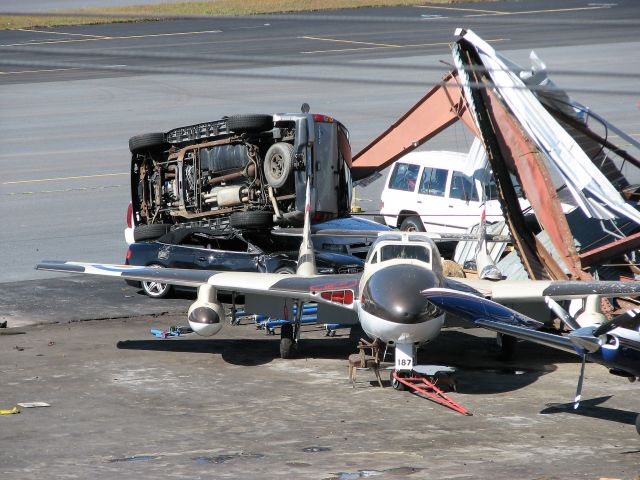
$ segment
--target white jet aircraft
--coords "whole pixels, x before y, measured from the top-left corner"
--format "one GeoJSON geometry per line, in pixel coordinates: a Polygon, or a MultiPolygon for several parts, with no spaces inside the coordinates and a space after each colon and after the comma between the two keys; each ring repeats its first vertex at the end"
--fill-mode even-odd
{"type": "MultiPolygon", "coordinates": [[[[300,249],[297,273],[292,275],[246,272],[225,272],[179,269],[161,269],[145,267],[76,262],[44,261],[36,265],[36,269],[119,277],[124,279],[154,281],[198,288],[197,299],[188,310],[188,322],[198,335],[210,336],[219,332],[224,324],[225,310],[217,298],[217,291],[244,294],[247,312],[264,313],[277,318],[289,319],[289,312],[295,312],[291,323],[283,326],[281,334],[281,354],[283,358],[290,357],[299,338],[303,303],[317,302],[319,321],[355,325],[359,322],[366,334],[395,347],[396,370],[401,373],[411,372],[415,362],[417,346],[433,340],[439,333],[443,324],[445,310],[497,332],[518,336],[520,331],[531,340],[536,340],[528,333],[540,327],[541,323],[498,303],[540,302],[546,297],[561,300],[600,296],[640,295],[640,282],[498,281],[444,278],[440,258],[435,242],[426,234],[417,232],[386,232],[381,234],[371,246],[362,274],[317,275],[310,236],[309,206],[310,190],[308,186],[304,233],[300,249]]],[[[631,368],[627,363],[615,366],[614,355],[610,351],[607,357],[613,368],[640,377],[640,367],[631,368]]]]}

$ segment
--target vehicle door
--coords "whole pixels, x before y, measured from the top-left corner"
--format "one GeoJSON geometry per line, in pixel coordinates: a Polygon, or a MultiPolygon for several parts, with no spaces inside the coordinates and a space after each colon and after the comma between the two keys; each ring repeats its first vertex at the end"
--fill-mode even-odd
{"type": "Polygon", "coordinates": [[[312,150],[314,156],[315,180],[314,184],[315,190],[315,212],[320,215],[325,214],[330,218],[337,215],[339,211],[338,192],[338,188],[340,181],[340,159],[338,145],[338,137],[337,124],[333,122],[329,123],[316,119],[314,123],[315,127],[315,139],[312,150]]]}
{"type": "Polygon", "coordinates": [[[472,178],[459,171],[452,171],[451,180],[448,191],[448,226],[451,232],[463,233],[464,231],[480,222],[481,214],[483,209],[475,183],[472,178]]]}
{"type": "Polygon", "coordinates": [[[159,264],[169,268],[194,268],[194,264],[196,255],[195,249],[190,246],[188,239],[184,239],[180,244],[158,243],[158,251],[157,255],[159,264]]]}
{"type": "Polygon", "coordinates": [[[203,269],[225,271],[258,271],[257,258],[259,253],[254,251],[247,242],[237,237],[232,237],[228,238],[211,238],[206,245],[199,249],[196,258],[196,268],[203,269]]]}
{"type": "Polygon", "coordinates": [[[422,170],[418,187],[417,193],[414,197],[417,204],[416,207],[426,231],[435,232],[448,232],[448,218],[449,214],[446,193],[449,182],[450,171],[445,169],[429,167],[424,167],[422,170]]]}
{"type": "Polygon", "coordinates": [[[386,220],[389,225],[399,226],[398,214],[404,210],[409,210],[419,212],[416,202],[416,195],[417,179],[419,178],[420,166],[415,164],[398,161],[394,164],[392,172],[389,178],[387,187],[383,191],[382,199],[384,212],[383,215],[388,216],[386,220]]]}

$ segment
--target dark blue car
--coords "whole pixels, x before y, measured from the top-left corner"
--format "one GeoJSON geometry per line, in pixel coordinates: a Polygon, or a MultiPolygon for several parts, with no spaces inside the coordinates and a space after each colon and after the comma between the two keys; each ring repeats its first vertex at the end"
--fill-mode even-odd
{"type": "MultiPolygon", "coordinates": [[[[181,268],[226,271],[264,272],[290,274],[296,272],[298,252],[299,239],[275,237],[268,232],[252,232],[250,239],[234,230],[218,231],[201,227],[182,228],[169,232],[156,240],[130,244],[125,264],[141,266],[151,266],[161,268],[181,268]]],[[[318,274],[349,273],[357,273],[363,270],[364,263],[362,259],[349,255],[319,250],[316,253],[316,266],[318,274]]],[[[148,296],[155,298],[163,298],[173,290],[171,285],[155,282],[143,282],[127,281],[131,285],[141,287],[148,296]]]]}

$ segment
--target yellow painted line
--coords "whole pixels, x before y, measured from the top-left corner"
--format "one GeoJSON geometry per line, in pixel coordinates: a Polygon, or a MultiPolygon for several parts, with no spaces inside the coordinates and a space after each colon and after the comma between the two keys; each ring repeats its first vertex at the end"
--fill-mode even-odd
{"type": "Polygon", "coordinates": [[[318,37],[306,36],[299,37],[297,38],[305,39],[322,41],[329,42],[341,43],[352,44],[367,45],[376,47],[380,47],[397,48],[401,47],[400,45],[390,44],[386,44],[371,42],[355,41],[351,40],[337,39],[318,37]]]}
{"type": "Polygon", "coordinates": [[[2,195],[11,196],[27,195],[48,194],[59,193],[80,192],[102,190],[117,188],[125,187],[127,185],[115,185],[95,187],[85,187],[62,189],[47,190],[37,191],[15,192],[8,193],[2,195]]]}
{"type": "MultiPolygon", "coordinates": [[[[353,48],[335,49],[325,50],[305,51],[299,52],[302,54],[333,53],[367,50],[393,48],[401,49],[402,48],[428,47],[439,46],[447,46],[451,44],[451,42],[440,42],[436,43],[413,44],[405,45],[386,45],[366,47],[353,48]]],[[[489,43],[496,43],[511,40],[510,39],[503,39],[494,39],[486,41],[489,43]]]]}
{"type": "Polygon", "coordinates": [[[560,9],[538,10],[525,11],[511,12],[507,12],[491,13],[481,14],[465,15],[465,17],[495,16],[498,15],[524,15],[528,14],[551,13],[560,13],[580,11],[602,9],[611,7],[605,6],[595,6],[591,7],[586,7],[564,8],[560,9]]]}
{"type": "Polygon", "coordinates": [[[108,36],[91,38],[56,40],[35,41],[31,42],[0,45],[3,47],[28,46],[37,45],[86,42],[110,40],[129,39],[139,39],[144,38],[165,37],[195,35],[199,35],[217,33],[222,33],[222,30],[210,30],[206,31],[180,32],[142,35],[120,36],[108,36]]]}
{"type": "Polygon", "coordinates": [[[78,36],[85,37],[102,38],[105,36],[95,35],[75,33],[60,32],[54,31],[49,31],[33,29],[15,29],[18,31],[30,32],[48,34],[57,35],[61,35],[78,36]]]}
{"type": "Polygon", "coordinates": [[[503,12],[491,10],[477,9],[468,8],[450,7],[441,6],[421,5],[415,5],[416,8],[423,8],[434,9],[447,10],[460,11],[479,12],[484,13],[499,14],[503,12]]]}
{"type": "Polygon", "coordinates": [[[36,183],[57,181],[74,180],[94,178],[108,177],[129,175],[129,173],[108,173],[104,174],[100,174],[79,176],[60,177],[54,178],[37,179],[14,181],[2,182],[1,185],[8,185],[23,184],[36,183]]]}
{"type": "MultiPolygon", "coordinates": [[[[94,68],[72,67],[67,68],[47,69],[30,70],[10,71],[4,72],[0,71],[0,75],[20,74],[33,73],[41,73],[61,71],[82,70],[91,70],[94,68]]],[[[100,66],[99,69],[114,68],[122,68],[128,66],[120,63],[119,65],[110,65],[100,66]]],[[[96,69],[98,68],[96,65],[96,69]]]]}
{"type": "Polygon", "coordinates": [[[29,73],[41,73],[61,71],[78,70],[82,68],[76,67],[70,67],[68,68],[46,69],[31,70],[15,71],[0,71],[0,75],[22,74],[29,73]]]}

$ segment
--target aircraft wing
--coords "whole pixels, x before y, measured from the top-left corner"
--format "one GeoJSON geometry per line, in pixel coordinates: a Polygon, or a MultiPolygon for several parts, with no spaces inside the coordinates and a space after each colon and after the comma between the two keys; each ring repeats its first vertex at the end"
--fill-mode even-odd
{"type": "Polygon", "coordinates": [[[342,274],[309,276],[287,275],[272,273],[220,271],[147,267],[124,265],[55,261],[44,261],[36,265],[36,269],[42,270],[115,277],[138,281],[155,281],[179,286],[196,287],[207,283],[220,290],[247,294],[266,295],[273,297],[283,297],[306,301],[329,304],[349,309],[354,309],[354,298],[359,284],[360,274],[342,274]],[[350,297],[345,292],[351,291],[350,297]]]}
{"type": "Polygon", "coordinates": [[[460,278],[446,278],[446,286],[452,289],[473,293],[498,302],[540,302],[547,296],[559,300],[566,300],[583,298],[589,295],[598,295],[604,297],[640,296],[640,282],[602,281],[587,282],[583,281],[557,281],[535,280],[507,280],[495,281],[460,278]]]}
{"type": "Polygon", "coordinates": [[[544,324],[523,314],[489,299],[484,298],[473,293],[446,288],[431,288],[422,292],[428,300],[442,310],[471,322],[476,325],[498,332],[570,352],[576,353],[574,343],[568,338],[536,330],[544,324]]]}

